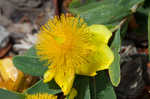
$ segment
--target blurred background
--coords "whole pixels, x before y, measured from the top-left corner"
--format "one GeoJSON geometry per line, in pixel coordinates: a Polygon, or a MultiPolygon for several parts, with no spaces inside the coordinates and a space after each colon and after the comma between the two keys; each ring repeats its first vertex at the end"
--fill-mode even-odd
{"type": "Polygon", "coordinates": [[[24,54],[27,50],[35,44],[36,38],[36,34],[37,34],[39,30],[41,25],[42,25],[49,19],[53,18],[53,16],[58,15],[60,11],[57,9],[61,9],[56,7],[59,5],[57,0],[0,0],[0,88],[9,89],[7,90],[22,92],[38,81],[39,79],[38,77],[34,77],[30,75],[27,75],[20,71],[15,68],[12,61],[12,57],[16,55],[20,55],[24,54]]]}
{"type": "Polygon", "coordinates": [[[8,56],[11,56],[15,54],[20,54],[22,53],[29,48],[35,43],[36,35],[36,34],[38,31],[40,26],[46,22],[49,18],[53,18],[54,14],[55,16],[56,4],[54,4],[52,0],[0,0],[0,47],[1,51],[4,47],[5,48],[2,53],[0,51],[0,57],[4,57],[6,54],[6,53],[10,55],[8,56]],[[8,51],[9,49],[9,53],[8,51]]]}

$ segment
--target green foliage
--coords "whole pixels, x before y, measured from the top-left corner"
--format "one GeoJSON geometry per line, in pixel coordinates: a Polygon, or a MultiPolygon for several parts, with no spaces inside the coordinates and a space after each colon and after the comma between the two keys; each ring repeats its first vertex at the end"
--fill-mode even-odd
{"type": "Polygon", "coordinates": [[[76,88],[78,92],[77,99],[91,99],[90,91],[89,78],[90,77],[82,76],[77,76],[75,82],[75,88],[76,88]]]}
{"type": "Polygon", "coordinates": [[[8,90],[0,89],[0,99],[25,99],[25,95],[23,94],[21,94],[9,91],[8,90]]]}
{"type": "Polygon", "coordinates": [[[52,81],[49,83],[43,83],[43,80],[38,81],[35,85],[34,85],[30,88],[25,91],[25,93],[30,94],[43,93],[53,94],[57,94],[61,92],[61,90],[54,81],[52,81]],[[54,89],[54,87],[55,87],[55,88],[54,89]]]}
{"type": "Polygon", "coordinates": [[[43,80],[41,80],[39,81],[34,85],[30,88],[27,89],[23,94],[9,91],[8,90],[0,89],[0,99],[25,99],[25,95],[28,94],[33,94],[42,93],[55,94],[53,95],[60,93],[61,91],[61,90],[58,86],[54,81],[49,82],[51,83],[45,83],[47,84],[43,83],[43,80]]]}
{"type": "Polygon", "coordinates": [[[106,71],[100,71],[96,77],[91,78],[90,82],[91,90],[91,96],[92,98],[90,99],[116,99],[116,96],[114,90],[110,81],[108,78],[107,74],[106,76],[106,71]]]}
{"type": "Polygon", "coordinates": [[[39,58],[35,57],[27,56],[16,56],[13,58],[13,62],[16,67],[23,72],[27,74],[29,74],[35,76],[43,76],[44,72],[46,71],[48,67],[43,65],[46,63],[44,62],[39,61],[39,58]]]}
{"type": "Polygon", "coordinates": [[[114,40],[113,41],[111,45],[111,48],[114,54],[114,60],[109,69],[109,74],[111,81],[114,86],[118,86],[118,85],[120,81],[120,55],[119,55],[121,43],[120,36],[120,28],[115,34],[114,40]]]}
{"type": "Polygon", "coordinates": [[[105,0],[100,2],[96,2],[95,0],[90,2],[90,3],[87,2],[86,4],[81,6],[80,2],[76,0],[77,1],[74,1],[72,5],[70,7],[70,11],[75,14],[79,15],[84,18],[89,25],[94,24],[112,24],[118,22],[119,22],[125,17],[132,13],[131,10],[131,8],[135,5],[140,3],[144,1],[145,0],[105,0]]]}
{"type": "Polygon", "coordinates": [[[42,61],[40,61],[38,57],[36,55],[35,48],[33,47],[23,56],[16,56],[13,58],[13,62],[16,67],[23,72],[27,74],[29,74],[35,76],[43,76],[44,72],[46,71],[48,67],[44,65],[47,65],[46,62],[42,61]]]}
{"type": "Polygon", "coordinates": [[[78,92],[76,99],[116,99],[116,96],[112,85],[110,79],[109,81],[107,74],[106,76],[106,71],[100,71],[97,75],[96,77],[92,77],[80,76],[80,75],[76,77],[75,84],[74,83],[74,88],[76,88],[78,92]]]}
{"type": "MultiPolygon", "coordinates": [[[[23,72],[27,74],[29,74],[33,76],[43,76],[45,71],[48,69],[48,66],[44,66],[47,65],[45,61],[40,61],[38,56],[36,54],[36,50],[34,46],[30,48],[24,55],[25,56],[16,56],[13,58],[13,62],[16,67],[23,72]]],[[[53,80],[49,83],[43,83],[43,80],[38,81],[35,85],[34,85],[30,88],[29,88],[23,93],[26,94],[31,94],[42,93],[57,94],[61,92],[61,89],[59,87],[53,80]]],[[[13,94],[17,96],[19,95],[15,94],[13,94]]]]}

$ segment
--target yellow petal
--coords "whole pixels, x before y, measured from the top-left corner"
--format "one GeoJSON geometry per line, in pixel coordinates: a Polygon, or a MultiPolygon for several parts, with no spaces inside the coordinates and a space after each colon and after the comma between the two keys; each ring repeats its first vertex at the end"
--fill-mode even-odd
{"type": "Polygon", "coordinates": [[[74,99],[77,95],[77,90],[74,88],[72,88],[69,95],[69,99],[74,99]]]}
{"type": "Polygon", "coordinates": [[[75,73],[70,71],[61,71],[57,72],[57,74],[55,76],[55,80],[56,82],[61,88],[64,93],[64,95],[67,95],[70,91],[72,87],[75,75],[75,73]]]}
{"type": "Polygon", "coordinates": [[[97,48],[94,44],[93,46],[84,46],[88,49],[90,49],[91,53],[90,55],[87,55],[85,60],[87,61],[85,62],[83,62],[77,65],[75,71],[76,69],[76,74],[90,76],[95,76],[96,75],[96,71],[98,70],[97,66],[98,64],[95,60],[94,61],[92,56],[91,58],[91,54],[93,57],[93,53],[97,50],[97,48]]]}
{"type": "Polygon", "coordinates": [[[97,64],[93,62],[89,62],[88,64],[81,64],[81,65],[76,67],[76,74],[90,76],[95,76],[96,74],[97,69],[98,69],[96,65],[98,65],[97,64]],[[96,66],[96,69],[95,67],[96,66]]]}
{"type": "Polygon", "coordinates": [[[93,55],[93,59],[98,63],[98,68],[97,66],[98,70],[101,70],[108,69],[112,62],[113,62],[114,58],[113,52],[111,50],[106,44],[100,44],[97,50],[93,55]]]}
{"type": "Polygon", "coordinates": [[[94,24],[96,25],[92,25],[88,27],[90,33],[91,32],[93,35],[93,39],[94,43],[99,44],[99,43],[103,43],[107,44],[109,40],[112,35],[112,33],[109,29],[108,30],[106,26],[102,25],[94,24]]]}
{"type": "Polygon", "coordinates": [[[44,75],[44,83],[46,83],[52,80],[55,74],[56,73],[52,70],[50,69],[46,71],[44,75]]]}
{"type": "Polygon", "coordinates": [[[89,62],[85,64],[81,64],[81,65],[76,67],[76,73],[80,75],[81,75],[95,76],[96,75],[96,71],[107,69],[108,69],[112,62],[114,58],[114,56],[110,48],[105,44],[99,44],[99,45],[95,51],[90,55],[92,56],[87,57],[88,61],[89,62]]]}

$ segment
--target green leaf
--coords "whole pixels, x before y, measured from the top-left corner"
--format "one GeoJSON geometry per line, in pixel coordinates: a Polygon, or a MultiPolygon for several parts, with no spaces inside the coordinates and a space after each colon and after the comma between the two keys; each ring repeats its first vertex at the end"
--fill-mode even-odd
{"type": "Polygon", "coordinates": [[[138,8],[137,11],[138,12],[147,16],[148,16],[148,14],[150,10],[150,8],[138,8]]]}
{"type": "Polygon", "coordinates": [[[42,93],[56,94],[60,93],[61,91],[61,90],[58,86],[54,81],[52,81],[49,83],[43,83],[43,80],[38,81],[35,85],[34,85],[30,88],[25,91],[25,93],[29,94],[42,93]],[[54,89],[54,87],[55,87],[55,88],[54,89]]]}
{"type": "Polygon", "coordinates": [[[31,56],[38,57],[36,53],[36,51],[35,46],[31,47],[24,55],[25,56],[31,56]]]}
{"type": "Polygon", "coordinates": [[[40,61],[38,57],[26,56],[16,56],[13,58],[13,62],[16,67],[23,72],[27,74],[29,74],[35,76],[43,76],[44,72],[48,69],[48,66],[44,66],[46,65],[46,62],[42,61],[40,61]]]}
{"type": "Polygon", "coordinates": [[[90,99],[116,99],[116,96],[112,85],[109,79],[108,80],[108,76],[107,76],[105,71],[100,71],[96,77],[92,77],[90,81],[91,95],[92,98],[90,99]]]}
{"type": "Polygon", "coordinates": [[[120,36],[120,28],[115,34],[114,40],[113,41],[111,45],[111,48],[114,54],[114,60],[109,69],[109,73],[110,79],[112,83],[114,86],[118,86],[118,85],[120,82],[120,55],[119,55],[121,43],[120,36]]]}
{"type": "Polygon", "coordinates": [[[80,7],[84,5],[87,5],[91,3],[96,2],[96,0],[87,0],[83,3],[79,2],[79,0],[72,0],[72,3],[70,5],[70,10],[72,8],[76,8],[80,7]]]}
{"type": "Polygon", "coordinates": [[[13,62],[16,67],[23,72],[27,74],[29,74],[35,76],[43,76],[44,72],[46,71],[48,67],[44,65],[47,65],[45,61],[40,61],[39,57],[37,56],[35,46],[31,47],[24,55],[25,56],[16,56],[13,58],[13,62]]]}
{"type": "Polygon", "coordinates": [[[89,82],[89,77],[83,76],[77,76],[76,78],[74,87],[77,89],[77,94],[78,92],[77,96],[77,99],[91,99],[90,89],[89,82]]]}
{"type": "Polygon", "coordinates": [[[133,6],[138,4],[144,1],[145,0],[106,0],[99,2],[98,2],[94,0],[93,2],[87,3],[81,5],[79,2],[80,1],[74,1],[73,4],[70,5],[70,11],[75,14],[80,15],[83,19],[84,17],[85,21],[89,24],[87,25],[96,24],[111,24],[119,21],[119,22],[125,17],[131,14],[132,13],[131,9],[133,6]]]}
{"type": "Polygon", "coordinates": [[[149,11],[148,20],[148,46],[149,58],[149,62],[150,60],[150,13],[149,11]]]}
{"type": "Polygon", "coordinates": [[[128,28],[129,20],[128,20],[120,27],[122,28],[120,34],[120,36],[122,39],[126,36],[128,28]]]}
{"type": "Polygon", "coordinates": [[[0,99],[25,99],[25,95],[23,94],[21,94],[9,91],[8,90],[0,89],[0,99]]]}

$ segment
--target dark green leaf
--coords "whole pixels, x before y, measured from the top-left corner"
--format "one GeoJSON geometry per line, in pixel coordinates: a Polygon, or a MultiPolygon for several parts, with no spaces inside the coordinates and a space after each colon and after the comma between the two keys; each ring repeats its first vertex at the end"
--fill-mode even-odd
{"type": "Polygon", "coordinates": [[[77,97],[77,99],[91,99],[90,89],[89,84],[89,77],[83,76],[77,76],[75,82],[75,88],[76,88],[78,92],[77,97]]]}
{"type": "Polygon", "coordinates": [[[111,45],[111,48],[114,54],[114,60],[109,69],[109,74],[111,81],[114,86],[118,86],[118,85],[120,81],[120,55],[119,55],[121,43],[120,36],[120,28],[115,34],[114,40],[113,41],[111,45]]]}
{"type": "Polygon", "coordinates": [[[91,3],[96,2],[96,0],[86,0],[84,3],[80,2],[78,1],[80,0],[72,0],[72,3],[70,5],[70,9],[73,8],[78,8],[82,6],[87,5],[91,3]]]}
{"type": "Polygon", "coordinates": [[[48,66],[44,66],[46,65],[46,62],[40,61],[39,58],[30,56],[16,56],[13,58],[13,62],[16,67],[23,72],[34,76],[43,76],[44,72],[48,69],[48,66]]]}
{"type": "Polygon", "coordinates": [[[13,92],[7,90],[1,89],[0,90],[0,99],[25,99],[25,95],[13,92]]]}
{"type": "Polygon", "coordinates": [[[126,36],[128,28],[129,20],[127,20],[122,26],[121,28],[123,28],[119,31],[122,31],[120,33],[120,37],[123,38],[126,36]]]}
{"type": "Polygon", "coordinates": [[[108,76],[107,76],[105,71],[100,71],[96,77],[92,77],[90,81],[91,95],[92,98],[90,99],[116,99],[116,96],[114,90],[110,81],[108,78],[108,76]]]}
{"type": "Polygon", "coordinates": [[[61,90],[54,81],[52,81],[49,83],[43,83],[43,80],[41,80],[38,82],[30,88],[25,91],[25,93],[29,94],[42,93],[56,94],[60,93],[61,91],[61,90]],[[54,87],[55,87],[55,88],[54,89],[54,87]]]}
{"type": "Polygon", "coordinates": [[[75,14],[79,15],[85,19],[88,24],[88,25],[95,24],[111,24],[115,22],[116,22],[120,21],[119,22],[125,17],[132,13],[131,10],[131,8],[135,5],[140,3],[144,1],[145,0],[103,0],[105,1],[98,2],[94,1],[87,4],[87,2],[85,5],[81,5],[80,3],[76,3],[80,1],[74,1],[72,5],[71,3],[70,10],[71,12],[75,14]],[[78,6],[76,5],[78,4],[78,6]]]}

